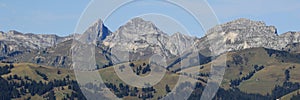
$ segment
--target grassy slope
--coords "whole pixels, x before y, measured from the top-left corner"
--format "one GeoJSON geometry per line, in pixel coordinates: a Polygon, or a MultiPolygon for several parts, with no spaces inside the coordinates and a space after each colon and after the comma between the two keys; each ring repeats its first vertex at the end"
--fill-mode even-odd
{"type": "MultiPolygon", "coordinates": [[[[17,63],[12,65],[14,65],[14,67],[11,71],[11,73],[4,75],[1,76],[5,78],[8,77],[10,75],[17,75],[22,77],[23,78],[26,76],[30,77],[29,78],[34,80],[37,81],[47,82],[55,79],[57,80],[61,80],[67,76],[68,75],[69,75],[71,80],[74,80],[75,78],[75,77],[72,70],[70,70],[62,68],[56,68],[48,66],[40,66],[35,64],[29,63],[17,63]],[[35,70],[39,71],[47,75],[48,79],[49,80],[45,80],[35,72],[35,70]],[[61,74],[57,74],[58,69],[60,72],[61,70],[61,74]]],[[[53,89],[57,98],[57,99],[61,99],[68,94],[70,95],[72,91],[73,90],[68,90],[67,86],[63,88],[66,90],[62,90],[57,88],[53,89]]],[[[37,95],[31,97],[32,100],[42,100],[43,98],[41,96],[37,95]]],[[[27,98],[30,97],[30,94],[28,94],[18,99],[22,100],[27,98]]],[[[0,66],[8,65],[7,64],[3,63],[0,63],[0,66]]]]}
{"type": "MultiPolygon", "coordinates": [[[[4,75],[1,76],[5,78],[11,75],[15,75],[15,74],[22,77],[23,79],[26,75],[27,76],[31,79],[38,81],[47,82],[51,80],[58,79],[64,79],[68,74],[73,81],[75,78],[74,71],[62,68],[56,68],[48,66],[42,66],[30,63],[16,63],[11,71],[11,73],[4,75]],[[39,71],[47,75],[48,79],[49,80],[45,80],[35,72],[35,70],[39,71]],[[61,73],[62,74],[57,74],[58,69],[59,71],[60,69],[61,73]]],[[[153,95],[155,99],[156,98],[160,96],[164,96],[166,94],[165,87],[167,83],[172,89],[174,87],[178,79],[178,75],[173,73],[167,72],[163,79],[156,85],[153,87],[155,88],[157,93],[153,95]]],[[[110,67],[102,69],[101,70],[100,68],[99,73],[104,81],[105,82],[107,82],[112,83],[118,86],[120,82],[121,83],[126,84],[118,78],[118,77],[114,71],[114,67],[110,67]]],[[[69,94],[73,91],[66,89],[68,88],[64,86],[65,90],[60,90],[62,89],[56,88],[54,89],[57,99],[63,98],[66,94],[69,94]]],[[[37,95],[36,95],[30,98],[34,99],[40,99],[43,98],[37,95]]],[[[133,97],[125,97],[125,99],[137,99],[139,98],[133,97]]],[[[20,98],[18,99],[24,99],[29,97],[31,95],[27,95],[20,98]]],[[[135,65],[139,65],[144,63],[143,62],[136,62],[135,65]]],[[[91,79],[96,78],[96,76],[94,77],[89,77],[93,75],[86,75],[91,79]]],[[[0,62],[1,67],[7,64],[1,63],[0,62]]],[[[128,67],[129,63],[123,64],[128,67]]]]}
{"type": "MultiPolygon", "coordinates": [[[[254,70],[254,65],[258,65],[259,66],[264,65],[265,67],[264,69],[255,73],[253,77],[252,77],[248,80],[242,82],[238,88],[242,91],[246,92],[247,93],[257,93],[265,95],[271,92],[275,86],[276,85],[282,85],[285,79],[284,71],[295,65],[295,69],[290,70],[290,77],[291,75],[290,81],[293,82],[300,82],[300,72],[299,74],[300,69],[300,65],[299,63],[295,63],[295,58],[288,56],[279,56],[274,54],[270,57],[268,53],[265,48],[254,48],[252,49],[247,49],[242,51],[232,52],[227,53],[227,60],[226,58],[227,63],[226,64],[230,66],[225,68],[227,69],[226,70],[221,87],[227,89],[231,88],[229,86],[230,80],[237,79],[242,77],[249,73],[249,72],[254,70]],[[243,59],[241,64],[234,64],[233,59],[235,55],[241,56],[243,59]],[[282,62],[282,60],[283,59],[286,61],[282,62]],[[242,75],[240,75],[240,72],[242,72],[242,75]]],[[[200,66],[197,66],[183,70],[182,72],[189,72],[198,73],[194,71],[198,71],[201,73],[206,73],[210,72],[212,62],[210,62],[210,63],[202,65],[204,69],[200,69],[200,66]]],[[[203,77],[201,78],[206,79],[208,78],[203,77]]]]}
{"type": "MultiPolygon", "coordinates": [[[[154,89],[155,87],[157,93],[155,95],[154,93],[154,98],[156,98],[160,96],[164,96],[166,94],[165,87],[167,83],[172,89],[174,87],[178,79],[178,75],[177,74],[173,74],[169,72],[167,72],[164,77],[159,83],[154,86],[154,89]]],[[[104,82],[107,82],[112,83],[116,85],[118,85],[120,83],[126,84],[121,80],[120,80],[114,70],[114,67],[107,67],[109,68],[101,69],[99,72],[104,82]]],[[[136,99],[138,98],[130,97],[128,97],[126,98],[124,99],[136,99]]],[[[140,91],[142,90],[140,89],[139,89],[140,91]]],[[[128,65],[127,63],[126,65],[128,65]]]]}
{"type": "Polygon", "coordinates": [[[15,75],[15,74],[22,77],[23,79],[26,75],[27,76],[31,79],[38,81],[43,81],[43,82],[52,80],[57,79],[57,80],[61,79],[61,80],[67,76],[68,75],[69,75],[71,79],[75,79],[75,77],[72,70],[70,70],[62,68],[56,68],[48,66],[40,66],[35,64],[29,63],[17,63],[13,65],[15,66],[14,67],[9,74],[3,75],[3,77],[8,77],[10,75],[15,75]],[[49,80],[43,80],[43,78],[36,73],[35,70],[39,71],[47,75],[48,79],[49,80]],[[57,74],[58,70],[61,71],[61,74],[57,74]]]}
{"type": "MultiPolygon", "coordinates": [[[[265,95],[271,92],[275,85],[282,85],[285,78],[284,71],[290,67],[295,66],[295,68],[291,69],[290,72],[291,76],[290,81],[295,82],[300,82],[300,63],[294,63],[298,61],[294,58],[289,56],[280,56],[274,54],[270,56],[264,48],[256,48],[252,49],[249,49],[241,51],[227,53],[227,65],[230,65],[226,69],[223,82],[221,87],[226,89],[230,88],[229,85],[230,80],[240,78],[244,76],[250,72],[254,70],[253,65],[264,65],[265,67],[264,69],[255,73],[253,77],[248,80],[242,82],[238,88],[243,91],[249,93],[259,93],[265,95]],[[233,59],[236,55],[242,56],[243,60],[241,64],[234,64],[233,59]],[[286,60],[282,63],[282,59],[286,60]],[[242,72],[242,75],[239,73],[242,72]]],[[[35,69],[39,71],[46,74],[50,80],[57,79],[62,79],[66,77],[64,76],[70,75],[72,80],[76,78],[75,77],[72,70],[62,69],[46,66],[39,67],[39,65],[32,64],[28,63],[14,63],[15,68],[13,68],[11,73],[3,76],[4,77],[11,75],[16,74],[23,77],[26,75],[35,80],[40,81],[45,81],[40,76],[35,73],[35,69]],[[58,75],[56,70],[60,70],[62,74],[58,75]]],[[[172,88],[175,84],[178,78],[178,74],[175,74],[168,72],[160,83],[154,86],[157,92],[154,98],[165,95],[166,94],[165,89],[165,85],[168,84],[172,88]]],[[[123,83],[118,77],[114,71],[114,67],[110,67],[99,70],[99,72],[104,82],[110,82],[116,84],[123,83]]],[[[192,74],[197,72],[206,73],[210,72],[212,62],[202,65],[204,69],[200,69],[200,65],[183,70],[182,72],[187,72],[192,74]]],[[[55,91],[56,95],[64,94],[67,91],[59,91],[55,91]]],[[[145,62],[142,61],[133,62],[138,66],[145,62]]],[[[93,77],[87,74],[87,78],[93,79],[97,76],[93,77]]],[[[138,98],[132,97],[125,97],[125,99],[136,99],[138,98]]],[[[5,64],[0,63],[1,67],[5,64]]],[[[207,79],[206,77],[202,77],[203,79],[207,79]]],[[[125,66],[128,66],[128,63],[126,63],[125,66]]]]}

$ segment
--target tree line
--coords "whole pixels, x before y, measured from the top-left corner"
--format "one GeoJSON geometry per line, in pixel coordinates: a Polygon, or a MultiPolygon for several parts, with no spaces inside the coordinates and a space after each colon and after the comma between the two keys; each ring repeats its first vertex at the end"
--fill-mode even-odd
{"type": "Polygon", "coordinates": [[[57,79],[47,82],[37,81],[30,79],[27,75],[26,79],[24,76],[24,78],[17,75],[12,75],[11,77],[7,77],[7,79],[4,79],[1,75],[0,78],[0,98],[4,100],[7,100],[15,98],[19,98],[24,95],[29,94],[32,96],[37,95],[41,96],[45,98],[49,98],[55,99],[55,95],[53,95],[53,89],[55,88],[59,88],[64,89],[63,86],[67,86],[68,88],[69,89],[75,91],[69,95],[67,94],[66,98],[76,98],[81,100],[85,100],[85,98],[80,89],[76,81],[72,80],[69,80],[69,78],[65,78],[61,80],[55,80],[57,79]]]}

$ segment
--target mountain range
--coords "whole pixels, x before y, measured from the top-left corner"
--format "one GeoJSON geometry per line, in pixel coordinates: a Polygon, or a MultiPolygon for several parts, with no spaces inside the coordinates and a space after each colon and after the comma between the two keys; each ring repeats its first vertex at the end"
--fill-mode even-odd
{"type": "Polygon", "coordinates": [[[70,46],[71,48],[73,38],[88,39],[93,40],[97,45],[100,54],[97,54],[101,60],[98,64],[102,66],[106,66],[111,62],[108,56],[105,52],[111,52],[108,50],[115,49],[129,52],[131,56],[130,60],[146,59],[154,54],[158,54],[170,59],[180,56],[184,56],[190,52],[198,51],[202,55],[207,57],[211,56],[215,56],[225,52],[232,51],[242,50],[250,48],[262,47],[275,50],[294,51],[298,49],[297,45],[300,41],[300,32],[287,32],[279,35],[276,28],[273,26],[267,26],[264,22],[251,20],[242,18],[223,24],[217,26],[210,29],[205,36],[200,38],[187,35],[180,33],[175,33],[171,35],[163,32],[150,21],[146,21],[141,18],[134,18],[114,32],[110,31],[101,20],[96,21],[93,25],[88,28],[83,34],[79,34],[62,37],[50,34],[41,34],[23,33],[15,31],[4,32],[0,32],[0,57],[2,61],[13,62],[29,62],[53,66],[66,67],[71,67],[71,57],[70,46]],[[221,47],[215,50],[220,50],[216,55],[212,55],[210,46],[212,45],[221,47]]]}
{"type": "MultiPolygon", "coordinates": [[[[87,43],[92,43],[95,48],[95,53],[96,67],[92,71],[98,70],[105,83],[118,97],[126,99],[148,99],[146,98],[158,99],[166,96],[169,90],[167,88],[174,88],[178,76],[184,75],[197,80],[196,88],[189,99],[199,98],[204,89],[203,87],[207,85],[212,65],[224,56],[227,57],[226,62],[226,70],[219,90],[214,98],[218,100],[230,99],[265,99],[290,98],[300,92],[300,80],[298,72],[300,71],[300,32],[289,32],[278,34],[275,26],[269,26],[261,21],[255,21],[243,18],[215,26],[209,30],[203,37],[190,36],[182,33],[165,33],[157,27],[151,21],[147,21],[141,18],[133,18],[114,32],[110,30],[105,25],[101,19],[93,23],[83,34],[74,34],[63,37],[52,34],[43,34],[23,33],[12,30],[8,32],[0,32],[0,84],[9,85],[16,88],[11,94],[24,93],[19,97],[12,94],[11,98],[33,98],[37,97],[48,98],[50,94],[60,98],[84,98],[77,85],[75,81],[69,81],[76,79],[74,73],[72,58],[72,54],[76,43],[80,42],[87,43]],[[118,66],[129,67],[138,75],[145,75],[151,72],[149,61],[153,55],[159,55],[165,59],[167,72],[163,80],[158,84],[151,88],[143,89],[138,88],[133,91],[129,91],[131,95],[128,94],[126,89],[123,91],[125,83],[119,79],[113,68],[118,66]],[[16,86],[17,82],[24,80],[26,84],[35,84],[26,87],[21,85],[16,86]],[[37,91],[43,89],[32,89],[37,86],[52,87],[48,90],[42,91],[37,91]],[[121,58],[127,58],[123,61],[117,61],[121,58]],[[124,56],[128,52],[128,58],[124,56]],[[25,88],[25,92],[20,90],[25,88]],[[39,96],[35,96],[36,91],[39,96]],[[34,81],[40,81],[38,84],[34,81]],[[20,92],[14,93],[19,90],[20,92]]],[[[99,83],[88,83],[80,87],[91,89],[102,89],[95,84],[99,83]]],[[[127,85],[125,88],[133,89],[135,88],[127,85]]]]}

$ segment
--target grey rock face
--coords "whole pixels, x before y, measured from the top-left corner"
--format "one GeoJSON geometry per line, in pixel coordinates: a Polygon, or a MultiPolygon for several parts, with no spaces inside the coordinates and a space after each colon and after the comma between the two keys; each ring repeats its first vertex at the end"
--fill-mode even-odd
{"type": "Polygon", "coordinates": [[[190,43],[192,43],[193,39],[191,37],[185,36],[179,33],[172,36],[170,36],[167,34],[158,29],[152,22],[143,20],[144,19],[139,18],[135,18],[131,20],[128,23],[123,26],[120,27],[116,32],[112,33],[112,35],[107,37],[107,39],[105,39],[103,43],[104,45],[114,49],[119,50],[127,51],[135,53],[139,53],[139,56],[145,56],[148,54],[158,54],[167,57],[177,55],[181,52],[178,52],[185,47],[190,46],[189,42],[190,43]],[[183,45],[184,47],[179,46],[179,45],[183,45]]]}
{"type": "Polygon", "coordinates": [[[264,22],[258,21],[254,21],[246,19],[240,19],[217,26],[208,31],[207,35],[201,38],[192,37],[177,33],[170,36],[160,30],[152,23],[144,20],[140,18],[135,18],[130,21],[125,25],[120,27],[120,29],[113,33],[104,40],[103,44],[111,48],[117,48],[118,50],[131,51],[135,53],[140,53],[140,56],[148,53],[151,54],[159,54],[163,55],[167,57],[178,56],[183,52],[191,49],[210,52],[213,46],[216,51],[216,55],[227,51],[240,50],[249,48],[262,47],[280,50],[288,44],[295,42],[299,42],[297,38],[298,36],[294,34],[290,35],[289,34],[277,35],[277,29],[273,26],[267,26],[264,22]]]}
{"type": "Polygon", "coordinates": [[[79,36],[78,37],[81,42],[92,42],[96,43],[97,41],[101,41],[101,42],[105,39],[106,39],[107,36],[111,35],[111,31],[104,25],[102,20],[99,20],[97,21],[91,26],[82,34],[79,36]]]}
{"type": "Polygon", "coordinates": [[[178,56],[182,54],[182,53],[187,51],[187,50],[192,48],[194,43],[196,39],[196,37],[192,37],[184,34],[178,33],[176,33],[172,35],[168,38],[170,38],[168,42],[167,43],[166,48],[168,48],[172,54],[178,56]]]}
{"type": "MultiPolygon", "coordinates": [[[[221,44],[226,44],[226,47],[220,48],[218,48],[227,51],[240,50],[249,48],[262,47],[278,50],[282,50],[286,45],[300,42],[299,40],[299,36],[300,34],[295,32],[290,32],[279,35],[277,33],[277,29],[273,26],[267,26],[264,22],[258,21],[254,21],[246,19],[239,19],[234,21],[223,24],[215,27],[208,31],[207,35],[203,39],[198,41],[196,47],[196,48],[201,49],[208,49],[206,48],[210,46],[210,43],[215,45],[215,43],[220,45],[221,47],[221,44]],[[216,39],[213,37],[216,37],[219,36],[219,37],[220,38],[216,39]],[[207,39],[208,37],[211,39],[207,39]]],[[[221,53],[223,52],[218,52],[221,53]]]]}
{"type": "MultiPolygon", "coordinates": [[[[70,67],[72,63],[72,59],[71,48],[74,38],[79,39],[85,39],[84,41],[94,40],[94,38],[98,41],[102,41],[111,33],[101,20],[99,20],[86,30],[85,34],[76,34],[64,37],[60,37],[56,35],[42,34],[34,34],[30,33],[24,34],[20,32],[14,31],[10,31],[6,33],[0,31],[0,58],[2,61],[17,62],[30,62],[45,65],[61,67],[70,67]]],[[[110,62],[105,58],[106,54],[101,54],[103,53],[102,49],[97,48],[97,64],[103,66],[110,62]]],[[[91,41],[94,42],[96,41],[91,41]]]]}
{"type": "Polygon", "coordinates": [[[287,44],[299,43],[300,41],[300,32],[287,32],[282,34],[278,37],[279,39],[278,43],[283,45],[280,46],[285,46],[287,44]]]}
{"type": "Polygon", "coordinates": [[[40,34],[34,34],[30,33],[24,34],[20,32],[14,31],[13,30],[6,33],[2,32],[0,34],[0,39],[2,48],[1,48],[3,52],[1,52],[2,57],[4,54],[9,53],[16,51],[23,51],[33,49],[41,49],[54,46],[64,41],[71,39],[71,37],[60,37],[56,35],[40,34]]]}

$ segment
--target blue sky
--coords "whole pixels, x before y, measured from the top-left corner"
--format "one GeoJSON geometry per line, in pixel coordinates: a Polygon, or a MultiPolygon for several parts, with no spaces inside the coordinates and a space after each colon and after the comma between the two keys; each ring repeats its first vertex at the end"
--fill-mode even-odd
{"type": "MultiPolygon", "coordinates": [[[[78,21],[81,15],[89,4],[89,0],[15,0],[0,0],[0,31],[6,32],[9,30],[15,30],[27,33],[39,33],[41,34],[45,33],[56,34],[63,36],[68,35],[74,32],[78,21]]],[[[269,25],[273,25],[277,27],[279,33],[290,31],[300,31],[300,0],[208,0],[208,2],[221,23],[227,22],[239,18],[248,18],[254,20],[265,21],[269,25]]],[[[181,13],[180,9],[173,6],[167,6],[163,4],[158,5],[154,3],[157,6],[150,8],[151,4],[147,9],[153,9],[158,12],[168,14],[173,18],[178,19],[176,26],[173,21],[170,27],[171,20],[163,19],[168,17],[156,14],[148,15],[144,15],[146,20],[153,20],[155,24],[164,31],[171,34],[177,31],[182,32],[186,32],[187,29],[191,35],[201,36],[203,35],[203,31],[199,25],[195,24],[193,19],[188,15],[181,13]],[[181,26],[187,26],[184,28],[177,28],[181,26]]],[[[128,19],[133,18],[128,15],[141,14],[139,13],[131,13],[127,11],[143,12],[143,9],[134,9],[142,5],[128,5],[130,6],[112,14],[105,22],[112,31],[114,31],[120,26],[124,24],[128,19]]],[[[197,0],[190,0],[191,4],[197,0]]],[[[98,9],[105,9],[105,7],[98,7],[98,9]]],[[[80,32],[86,28],[82,28],[80,32]]]]}

